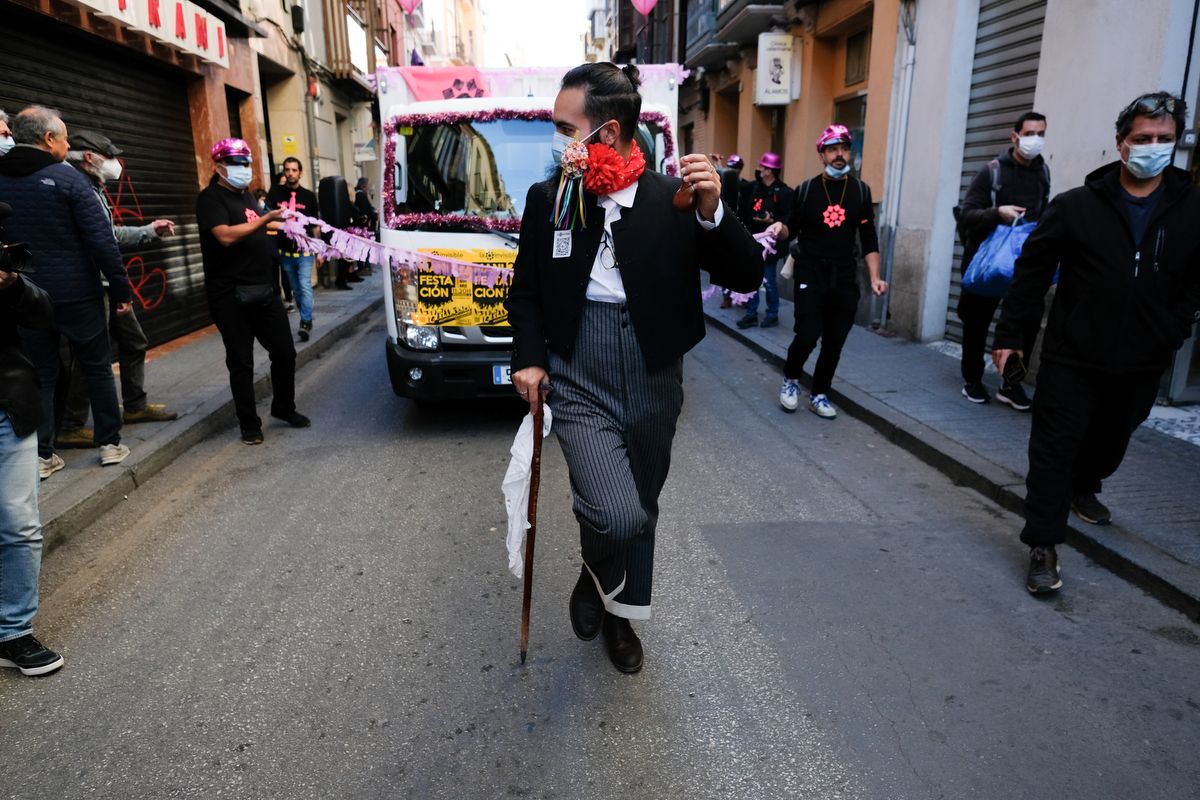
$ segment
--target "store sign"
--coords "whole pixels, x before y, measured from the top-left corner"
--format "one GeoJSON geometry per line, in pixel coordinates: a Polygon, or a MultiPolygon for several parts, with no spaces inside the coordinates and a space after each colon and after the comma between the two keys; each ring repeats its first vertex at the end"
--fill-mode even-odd
{"type": "Polygon", "coordinates": [[[791,33],[765,32],[758,36],[758,53],[756,75],[756,93],[755,104],[760,105],[787,105],[792,98],[792,79],[794,38],[791,33]]]}
{"type": "Polygon", "coordinates": [[[92,10],[100,16],[147,35],[182,52],[197,56],[207,62],[228,68],[229,62],[225,23],[189,0],[70,0],[78,6],[92,10]]]}
{"type": "Polygon", "coordinates": [[[116,22],[122,23],[127,27],[132,27],[137,20],[135,0],[83,0],[81,4],[94,9],[99,16],[110,19],[116,22]]]}

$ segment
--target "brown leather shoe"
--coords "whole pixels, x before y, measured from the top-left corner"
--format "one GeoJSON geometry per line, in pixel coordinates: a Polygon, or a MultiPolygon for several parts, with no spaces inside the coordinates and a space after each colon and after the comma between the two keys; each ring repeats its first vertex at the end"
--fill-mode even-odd
{"type": "Polygon", "coordinates": [[[624,673],[636,673],[642,668],[644,657],[642,645],[633,629],[629,620],[605,613],[602,626],[606,647],[611,661],[618,670],[624,673]]]}
{"type": "Polygon", "coordinates": [[[569,613],[572,627],[575,634],[580,640],[589,641],[594,640],[599,633],[605,613],[603,603],[596,589],[595,583],[585,565],[572,592],[569,603],[569,613]]]}
{"type": "Polygon", "coordinates": [[[178,414],[167,410],[165,404],[150,403],[143,409],[135,411],[124,410],[123,415],[123,423],[132,424],[146,422],[164,422],[178,419],[178,414]]]}
{"type": "Polygon", "coordinates": [[[92,428],[83,427],[75,429],[59,431],[56,435],[55,440],[56,447],[62,449],[88,449],[95,448],[94,436],[92,428]]]}

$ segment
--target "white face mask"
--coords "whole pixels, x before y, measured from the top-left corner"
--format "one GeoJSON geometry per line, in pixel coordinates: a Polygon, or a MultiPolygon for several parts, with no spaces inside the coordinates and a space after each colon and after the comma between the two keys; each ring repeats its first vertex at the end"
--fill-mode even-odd
{"type": "Polygon", "coordinates": [[[116,181],[120,179],[122,172],[122,164],[115,158],[110,158],[103,161],[99,168],[99,177],[104,181],[116,181]]]}
{"type": "Polygon", "coordinates": [[[585,142],[593,136],[605,126],[601,125],[600,127],[578,140],[568,135],[556,130],[552,139],[551,147],[553,162],[555,165],[561,163],[562,156],[568,146],[576,141],[585,142]]]}
{"type": "Polygon", "coordinates": [[[15,142],[12,136],[6,136],[4,137],[0,137],[0,156],[5,154],[15,146],[15,142]]]}
{"type": "Polygon", "coordinates": [[[1129,155],[1125,162],[1127,169],[1137,178],[1143,180],[1155,177],[1165,170],[1170,163],[1176,145],[1171,142],[1164,143],[1133,145],[1129,145],[1129,155]]]}
{"type": "Polygon", "coordinates": [[[1017,151],[1024,158],[1031,160],[1041,154],[1044,146],[1044,137],[1036,135],[1018,137],[1017,151]]]}
{"type": "Polygon", "coordinates": [[[252,180],[253,176],[252,168],[248,165],[243,165],[232,164],[223,166],[224,176],[227,182],[233,187],[237,189],[244,189],[248,187],[252,180]]]}

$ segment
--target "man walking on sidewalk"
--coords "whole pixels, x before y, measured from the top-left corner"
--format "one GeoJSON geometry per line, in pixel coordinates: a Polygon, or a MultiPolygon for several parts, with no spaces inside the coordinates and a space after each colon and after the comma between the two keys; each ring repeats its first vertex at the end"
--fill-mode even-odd
{"type": "Polygon", "coordinates": [[[12,127],[17,145],[0,159],[0,198],[14,208],[5,225],[7,239],[29,243],[38,285],[49,294],[55,309],[55,326],[50,329],[21,329],[26,351],[38,371],[44,412],[38,431],[39,467],[43,479],[66,466],[55,452],[54,395],[59,378],[60,338],[68,338],[81,363],[90,396],[101,466],[119,464],[130,452],[120,441],[121,419],[113,373],[102,273],[108,282],[107,294],[118,315],[132,308],[132,290],[109,222],[88,179],[64,162],[68,151],[67,128],[56,111],[33,105],[15,116],[12,127]]]}
{"type": "Polygon", "coordinates": [[[856,244],[861,246],[870,276],[871,289],[877,297],[887,292],[887,283],[880,278],[880,261],[870,188],[851,174],[852,138],[848,127],[831,124],[815,143],[825,169],[796,188],[788,220],[773,223],[766,229],[780,241],[795,238],[794,269],[795,335],[787,354],[779,400],[784,411],[795,412],[799,403],[799,381],[806,361],[820,340],[821,348],[813,375],[810,410],[824,419],[836,418],[836,411],[828,397],[842,349],[852,327],[860,295],[857,280],[856,244]]]}
{"type": "Polygon", "coordinates": [[[65,659],[40,643],[32,634],[32,623],[38,611],[42,532],[38,502],[39,480],[36,432],[43,411],[37,374],[22,348],[18,325],[28,330],[46,330],[54,328],[53,307],[48,295],[23,276],[0,268],[0,667],[15,668],[25,675],[44,675],[61,668],[65,659]]]}
{"type": "Polygon", "coordinates": [[[683,399],[682,358],[704,335],[699,269],[709,270],[715,283],[746,292],[761,281],[760,248],[731,210],[721,206],[719,178],[706,156],[692,153],[681,158],[683,179],[698,202],[694,210],[677,210],[672,203],[681,181],[648,170],[635,138],[641,105],[637,67],[590,62],[566,73],[553,110],[556,144],[564,147],[563,167],[589,166],[535,185],[529,190],[511,289],[506,302],[514,336],[513,385],[533,407],[543,386],[553,381],[548,401],[569,471],[584,563],[568,606],[573,629],[579,639],[592,640],[603,630],[610,661],[623,673],[637,672],[643,665],[643,648],[629,620],[650,618],[658,498],[667,477],[672,442],[683,399]],[[552,221],[558,191],[572,198],[552,221]],[[582,202],[584,219],[570,217],[582,202]]]}
{"type": "MultiPolygon", "coordinates": [[[[275,237],[278,248],[281,267],[285,278],[290,285],[299,310],[299,325],[298,336],[301,341],[309,341],[313,323],[313,292],[312,275],[314,255],[308,252],[290,238],[278,233],[275,237]]],[[[318,199],[314,193],[300,184],[303,168],[299,158],[289,157],[283,161],[284,184],[271,187],[266,200],[268,209],[290,209],[314,218],[320,218],[318,199]]],[[[314,228],[308,232],[315,235],[318,231],[314,228]]]]}
{"type": "MultiPolygon", "coordinates": [[[[773,222],[790,219],[792,191],[778,178],[783,165],[777,153],[767,152],[760,158],[758,178],[740,197],[739,217],[753,235],[766,230],[773,222]]],[[[782,254],[767,257],[763,262],[763,270],[766,301],[766,313],[762,323],[763,329],[778,325],[779,298],[777,273],[782,254]]],[[[757,289],[746,305],[746,314],[736,323],[739,330],[759,325],[758,313],[759,293],[757,289]]]]}
{"type": "MultiPolygon", "coordinates": [[[[93,131],[77,130],[72,135],[68,161],[88,178],[110,223],[119,248],[132,248],[155,242],[174,233],[174,223],[163,218],[141,226],[114,225],[113,213],[104,189],[106,182],[119,180],[123,169],[119,156],[122,152],[106,137],[93,131]]],[[[109,331],[117,347],[124,424],[173,421],[178,415],[159,403],[149,403],[144,387],[146,353],[148,342],[131,303],[128,312],[118,314],[110,308],[109,331]]],[[[58,447],[94,447],[93,430],[86,428],[89,400],[79,360],[72,354],[67,379],[66,409],[56,439],[58,447]]]]}
{"type": "Polygon", "coordinates": [[[1086,522],[1107,524],[1111,513],[1097,498],[1102,482],[1120,466],[1132,433],[1150,414],[1161,378],[1174,353],[1192,333],[1200,304],[1200,194],[1186,171],[1169,166],[1186,118],[1184,102],[1163,91],[1136,98],[1115,121],[1118,160],[1091,172],[1082,187],[1060,194],[1050,203],[1016,263],[1013,282],[1002,306],[992,358],[1003,375],[1010,359],[1023,359],[1026,330],[1040,320],[1045,295],[1057,269],[1060,277],[1046,327],[1029,443],[1029,466],[1021,541],[1031,548],[1026,588],[1036,594],[1053,592],[1062,585],[1055,546],[1064,542],[1070,509],[1086,522]]]}
{"type": "MultiPolygon", "coordinates": [[[[1049,168],[1041,156],[1047,126],[1044,115],[1030,111],[1021,115],[1014,124],[1010,137],[1012,144],[979,171],[970,185],[961,207],[960,228],[966,234],[961,265],[964,272],[982,243],[999,225],[1009,225],[1022,216],[1026,222],[1038,222],[1049,200],[1050,184],[1049,168]]],[[[971,403],[988,403],[988,393],[982,382],[985,350],[988,331],[1001,298],[984,296],[962,289],[956,311],[963,325],[961,371],[964,383],[962,393],[971,403]]],[[[995,399],[1019,411],[1027,411],[1031,404],[1021,384],[1011,385],[1003,380],[995,399]]],[[[1041,318],[1022,339],[1022,352],[1032,352],[1041,318]]]]}
{"type": "Polygon", "coordinates": [[[243,139],[229,138],[217,142],[210,151],[216,170],[208,186],[198,195],[196,207],[206,288],[211,315],[224,342],[231,389],[244,443],[254,446],[263,442],[262,422],[256,411],[253,371],[253,344],[257,338],[270,357],[272,390],[271,415],[297,428],[308,427],[311,421],[295,409],[295,352],[285,310],[280,299],[274,264],[276,246],[267,234],[267,225],[281,221],[285,213],[277,207],[260,216],[257,202],[247,189],[253,178],[251,149],[243,139]]]}

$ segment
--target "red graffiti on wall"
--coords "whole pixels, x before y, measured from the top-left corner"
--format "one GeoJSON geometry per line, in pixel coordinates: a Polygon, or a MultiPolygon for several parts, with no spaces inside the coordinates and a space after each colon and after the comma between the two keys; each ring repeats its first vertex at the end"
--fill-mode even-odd
{"type": "Polygon", "coordinates": [[[115,195],[106,184],[104,191],[112,211],[114,225],[138,224],[142,222],[143,215],[139,200],[125,162],[122,159],[122,175],[117,184],[115,195]]]}
{"type": "Polygon", "coordinates": [[[159,267],[147,268],[141,256],[134,256],[127,261],[126,267],[133,293],[143,311],[149,311],[159,306],[166,296],[167,282],[165,271],[159,267]]]}
{"type": "MultiPolygon", "coordinates": [[[[137,255],[129,258],[125,264],[133,293],[142,311],[149,311],[158,307],[163,301],[167,293],[167,278],[165,270],[160,267],[147,267],[143,256],[137,255]]],[[[123,159],[122,175],[117,184],[115,194],[106,186],[104,190],[112,211],[114,225],[133,225],[144,224],[143,212],[130,174],[123,159]]]]}

